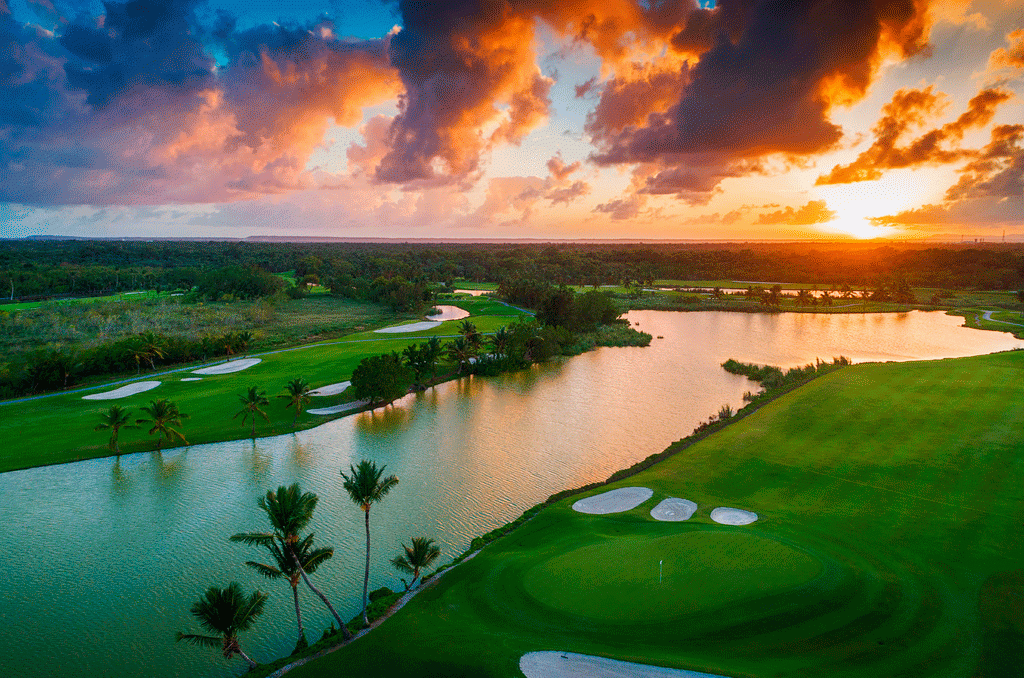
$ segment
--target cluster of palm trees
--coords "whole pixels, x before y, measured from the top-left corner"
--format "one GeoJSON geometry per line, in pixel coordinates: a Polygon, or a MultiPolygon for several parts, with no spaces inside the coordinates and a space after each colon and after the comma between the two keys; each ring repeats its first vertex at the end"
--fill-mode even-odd
{"type": "MultiPolygon", "coordinates": [[[[255,426],[257,414],[269,423],[269,417],[262,408],[271,403],[265,391],[261,390],[256,386],[250,386],[245,393],[239,396],[239,401],[243,407],[233,418],[242,417],[242,426],[251,418],[251,436],[254,440],[256,436],[255,426]]],[[[295,412],[292,424],[293,429],[297,424],[297,419],[302,410],[310,401],[311,386],[304,378],[300,377],[287,383],[285,387],[285,393],[276,396],[287,400],[285,408],[294,408],[295,412]]]]}
{"type": "MultiPolygon", "coordinates": [[[[303,582],[322,602],[332,615],[344,639],[350,640],[353,634],[324,593],[311,582],[310,575],[334,556],[334,548],[316,545],[314,532],[304,533],[311,520],[319,499],[315,493],[302,491],[297,483],[269,491],[256,502],[271,526],[268,531],[234,534],[229,540],[264,548],[269,557],[268,562],[247,561],[246,565],[269,580],[285,580],[291,588],[298,629],[296,651],[308,646],[298,594],[299,582],[303,582]]],[[[178,633],[176,638],[198,646],[219,648],[226,659],[239,655],[253,667],[257,665],[241,648],[237,634],[251,628],[261,613],[268,595],[258,590],[246,596],[238,583],[232,582],[225,588],[211,587],[191,606],[191,613],[208,634],[178,633]]],[[[374,462],[364,460],[342,472],[342,484],[352,502],[363,509],[366,533],[366,548],[361,617],[363,627],[370,625],[367,613],[370,553],[370,510],[373,504],[379,503],[399,482],[395,475],[385,475],[385,466],[378,467],[374,462]]],[[[406,588],[414,588],[422,570],[434,562],[440,555],[440,548],[429,538],[412,538],[412,546],[402,545],[403,552],[390,561],[397,570],[414,575],[406,588]]]]}
{"type": "Polygon", "coordinates": [[[152,435],[157,434],[157,452],[161,451],[163,439],[170,441],[178,439],[187,445],[188,441],[176,427],[182,426],[182,420],[189,418],[188,414],[180,412],[176,403],[167,399],[158,399],[139,409],[149,416],[132,421],[131,411],[118,405],[113,405],[105,412],[101,413],[101,423],[95,426],[94,430],[110,430],[110,436],[108,444],[111,451],[120,455],[119,434],[122,429],[139,429],[143,423],[152,425],[147,434],[152,435]]]}

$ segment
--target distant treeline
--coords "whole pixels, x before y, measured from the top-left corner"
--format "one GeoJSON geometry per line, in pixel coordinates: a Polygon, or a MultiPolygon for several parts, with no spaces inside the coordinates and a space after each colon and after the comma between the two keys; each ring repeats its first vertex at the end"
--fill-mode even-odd
{"type": "Polygon", "coordinates": [[[1019,289],[1024,287],[1024,245],[942,245],[857,243],[617,244],[554,243],[550,244],[464,244],[195,242],[45,241],[0,241],[0,297],[23,299],[49,295],[86,295],[145,289],[187,289],[199,285],[210,272],[233,267],[275,273],[294,271],[297,279],[317,280],[343,294],[359,296],[378,280],[403,279],[411,285],[460,279],[499,282],[525,278],[552,284],[642,284],[658,279],[811,282],[824,286],[848,284],[863,289],[882,279],[899,275],[914,286],[954,289],[1019,289]]]}

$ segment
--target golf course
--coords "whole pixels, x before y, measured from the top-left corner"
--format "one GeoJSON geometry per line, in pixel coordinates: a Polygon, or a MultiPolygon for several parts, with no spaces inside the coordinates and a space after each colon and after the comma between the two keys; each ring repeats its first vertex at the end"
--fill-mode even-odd
{"type": "Polygon", "coordinates": [[[948,360],[855,365],[814,380],[696,443],[676,442],[676,453],[635,476],[551,504],[526,523],[425,587],[405,607],[367,636],[290,672],[289,676],[520,676],[521,657],[536,651],[571,652],[732,677],[803,676],[1017,676],[1024,643],[1024,546],[1020,541],[1024,502],[1024,351],[948,360]],[[575,501],[625,486],[653,489],[653,497],[630,510],[600,514],[573,511],[575,501]],[[699,507],[689,520],[668,522],[651,518],[652,507],[669,497],[689,499],[699,507]],[[748,525],[720,525],[709,517],[716,507],[733,507],[758,514],[748,525]]]}
{"type": "MultiPolygon", "coordinates": [[[[294,410],[285,408],[286,400],[276,398],[288,381],[302,376],[314,389],[347,380],[362,359],[403,348],[435,336],[449,337],[458,335],[456,320],[433,322],[408,321],[412,331],[393,331],[386,333],[369,330],[348,335],[342,339],[253,355],[261,357],[259,361],[236,355],[235,361],[246,360],[246,369],[228,371],[223,359],[216,361],[220,368],[202,364],[142,374],[138,379],[126,379],[107,385],[0,403],[0,437],[32,440],[32,446],[9,446],[0,457],[0,472],[22,468],[109,456],[108,432],[93,430],[102,415],[114,402],[141,416],[140,408],[158,397],[175,401],[180,411],[189,416],[180,430],[191,444],[245,438],[249,429],[233,418],[239,410],[238,398],[250,385],[266,391],[273,403],[266,407],[267,420],[260,418],[256,426],[256,435],[263,436],[309,428],[323,423],[328,417],[302,412],[293,426],[294,410]],[[133,394],[132,384],[144,383],[147,388],[133,394]]],[[[466,311],[480,333],[492,333],[500,327],[530,317],[527,313],[487,298],[471,298],[451,302],[466,311]]],[[[157,440],[142,430],[124,433],[120,445],[122,453],[156,450],[157,440]]],[[[354,400],[351,391],[315,398],[314,410],[354,400]]],[[[164,441],[164,448],[184,445],[180,440],[164,441]]],[[[401,330],[403,325],[388,329],[401,330]]]]}

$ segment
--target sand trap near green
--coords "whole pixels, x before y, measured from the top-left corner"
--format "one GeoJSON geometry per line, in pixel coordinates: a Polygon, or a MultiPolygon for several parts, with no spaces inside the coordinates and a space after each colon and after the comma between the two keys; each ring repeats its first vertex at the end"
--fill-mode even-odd
{"type": "Polygon", "coordinates": [[[375,333],[384,334],[406,333],[415,332],[432,329],[437,327],[440,321],[424,321],[413,323],[383,328],[374,330],[375,333]]]}
{"type": "Polygon", "coordinates": [[[698,509],[698,505],[694,502],[689,500],[678,498],[667,498],[659,503],[650,513],[653,518],[660,521],[676,522],[689,520],[698,509]]]}
{"type": "Polygon", "coordinates": [[[161,385],[161,381],[143,381],[123,386],[114,390],[83,396],[82,400],[106,400],[117,399],[126,397],[151,390],[161,385]]]}
{"type": "Polygon", "coordinates": [[[220,375],[238,372],[249,368],[263,361],[259,358],[248,358],[228,362],[191,371],[193,374],[208,375],[220,375]]]}
{"type": "Polygon", "coordinates": [[[322,397],[340,394],[344,391],[351,385],[351,381],[345,381],[337,383],[326,385],[310,391],[308,395],[316,397],[322,397]]]}
{"type": "Polygon", "coordinates": [[[787,591],[810,581],[822,572],[823,566],[817,557],[774,539],[750,532],[709,529],[651,538],[635,537],[612,538],[581,547],[541,562],[523,573],[524,591],[539,604],[556,612],[604,623],[629,624],[637,623],[652,624],[747,602],[787,591]],[[659,561],[662,561],[661,580],[659,584],[659,561]]]}
{"type": "Polygon", "coordinates": [[[519,668],[527,678],[725,678],[717,675],[621,661],[589,655],[556,651],[540,651],[525,654],[520,660],[519,668]]]}
{"type": "Polygon", "coordinates": [[[315,415],[330,415],[337,414],[362,408],[368,404],[368,401],[355,401],[351,402],[329,407],[312,409],[306,410],[307,413],[315,415]]]}
{"type": "Polygon", "coordinates": [[[712,510],[711,515],[712,520],[718,523],[726,525],[746,525],[754,522],[758,520],[758,514],[737,508],[719,507],[712,510]]]}
{"type": "Polygon", "coordinates": [[[642,487],[626,487],[613,490],[579,500],[572,505],[573,510],[581,513],[594,514],[598,515],[621,512],[633,509],[649,499],[653,496],[653,490],[642,487]]]}

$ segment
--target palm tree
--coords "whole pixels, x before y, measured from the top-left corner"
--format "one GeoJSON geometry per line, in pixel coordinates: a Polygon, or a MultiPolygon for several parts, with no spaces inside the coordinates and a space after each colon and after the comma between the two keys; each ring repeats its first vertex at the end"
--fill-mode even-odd
{"type": "Polygon", "coordinates": [[[481,341],[481,336],[474,323],[469,320],[465,320],[459,324],[457,329],[460,334],[475,348],[479,346],[481,341]]]}
{"type": "Polygon", "coordinates": [[[265,391],[259,391],[257,386],[251,386],[245,395],[240,395],[239,400],[243,407],[233,418],[243,417],[242,424],[244,425],[251,415],[252,435],[252,439],[255,440],[255,427],[257,414],[261,416],[269,423],[269,418],[265,412],[260,408],[269,404],[269,400],[266,396],[265,391]]]}
{"type": "Polygon", "coordinates": [[[309,395],[311,389],[309,385],[303,378],[300,377],[288,382],[285,388],[287,394],[278,395],[277,398],[287,398],[286,408],[295,407],[295,416],[293,420],[293,429],[296,425],[297,419],[304,405],[309,403],[311,399],[309,395]]]}
{"type": "Polygon", "coordinates": [[[472,362],[472,358],[476,355],[476,351],[469,341],[464,337],[461,336],[454,339],[446,345],[446,351],[449,358],[458,364],[458,374],[462,373],[464,366],[468,365],[472,362]]]}
{"type": "Polygon", "coordinates": [[[231,582],[224,590],[212,585],[192,606],[190,611],[204,629],[217,635],[208,635],[176,633],[176,641],[184,640],[194,645],[204,647],[220,647],[225,658],[230,659],[236,654],[242,657],[253,669],[258,665],[241,649],[237,634],[251,628],[263,610],[268,595],[257,590],[246,598],[239,583],[231,582]]]}
{"type": "Polygon", "coordinates": [[[235,340],[247,358],[247,356],[252,343],[255,337],[251,331],[246,330],[238,333],[235,337],[235,340]]]}
{"type": "Polygon", "coordinates": [[[120,451],[118,441],[119,433],[120,429],[125,428],[137,429],[140,428],[137,424],[132,424],[130,418],[130,410],[124,408],[119,405],[112,405],[107,412],[101,414],[101,423],[95,426],[94,430],[99,431],[99,430],[110,429],[111,433],[108,445],[110,449],[119,455],[120,451]]]}
{"type": "Polygon", "coordinates": [[[308,587],[318,596],[334,617],[346,640],[351,638],[351,633],[325,595],[312,584],[298,554],[300,541],[298,535],[310,521],[318,501],[318,496],[311,492],[302,493],[297,483],[290,486],[280,486],[276,492],[270,491],[258,500],[258,506],[267,516],[274,531],[266,533],[243,533],[232,536],[231,540],[252,544],[263,545],[270,541],[277,545],[283,556],[288,556],[295,565],[299,575],[308,587]]]}
{"type": "Polygon", "coordinates": [[[494,355],[500,359],[507,357],[508,350],[512,340],[512,335],[507,326],[501,326],[491,338],[491,344],[494,355]]]}
{"type": "Polygon", "coordinates": [[[287,579],[292,589],[299,634],[296,647],[307,647],[301,613],[298,592],[298,585],[301,577],[295,561],[296,559],[306,573],[311,574],[323,563],[333,557],[334,549],[329,547],[313,548],[314,535],[311,533],[305,537],[296,541],[291,552],[297,556],[294,560],[278,543],[273,534],[236,534],[231,537],[230,541],[247,543],[267,548],[275,565],[269,565],[248,560],[246,564],[268,579],[287,579]]]}
{"type": "Polygon", "coordinates": [[[407,586],[407,590],[414,587],[421,570],[427,567],[440,556],[440,547],[434,544],[434,539],[422,537],[412,538],[412,547],[402,544],[405,554],[394,557],[391,561],[392,565],[397,569],[403,572],[414,575],[407,586]]]}
{"type": "Polygon", "coordinates": [[[367,460],[361,460],[356,468],[350,465],[350,475],[340,472],[343,479],[343,486],[353,502],[361,507],[364,512],[366,537],[366,553],[362,615],[364,626],[368,626],[367,612],[370,553],[370,537],[369,514],[371,505],[381,501],[386,494],[399,482],[397,476],[391,475],[383,478],[383,473],[386,466],[377,467],[375,463],[367,460]]]}
{"type": "Polygon", "coordinates": [[[149,436],[158,433],[158,446],[157,451],[161,452],[163,436],[169,441],[171,441],[176,437],[187,445],[189,444],[183,435],[173,427],[182,425],[182,420],[190,417],[186,414],[180,413],[175,402],[166,399],[158,399],[140,409],[150,417],[137,419],[136,424],[150,423],[154,425],[148,432],[149,436]]]}

